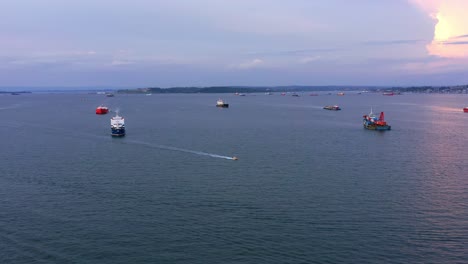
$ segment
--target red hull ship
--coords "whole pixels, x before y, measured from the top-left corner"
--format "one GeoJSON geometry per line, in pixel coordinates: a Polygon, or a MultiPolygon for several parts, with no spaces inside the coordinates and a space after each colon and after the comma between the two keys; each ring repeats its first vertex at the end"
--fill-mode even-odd
{"type": "Polygon", "coordinates": [[[108,112],[108,108],[104,106],[100,106],[96,108],[96,114],[101,115],[107,114],[108,112]]]}
{"type": "Polygon", "coordinates": [[[463,110],[465,113],[468,113],[468,107],[464,107],[463,110]]]}

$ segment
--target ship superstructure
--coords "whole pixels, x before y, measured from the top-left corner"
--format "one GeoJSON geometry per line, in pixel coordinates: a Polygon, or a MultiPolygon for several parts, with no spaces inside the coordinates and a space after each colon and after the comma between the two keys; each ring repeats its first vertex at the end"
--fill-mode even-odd
{"type": "Polygon", "coordinates": [[[111,118],[111,135],[115,137],[118,137],[125,136],[125,122],[124,118],[118,115],[118,113],[117,112],[115,116],[111,118]]]}

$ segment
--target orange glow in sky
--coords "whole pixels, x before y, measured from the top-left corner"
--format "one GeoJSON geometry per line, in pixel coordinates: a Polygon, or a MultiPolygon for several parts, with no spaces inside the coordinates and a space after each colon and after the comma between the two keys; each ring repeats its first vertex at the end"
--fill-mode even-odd
{"type": "Polygon", "coordinates": [[[438,22],[435,27],[434,36],[434,40],[437,41],[443,41],[447,40],[454,35],[453,34],[452,32],[454,27],[450,24],[450,23],[442,14],[438,13],[436,16],[438,22]]]}

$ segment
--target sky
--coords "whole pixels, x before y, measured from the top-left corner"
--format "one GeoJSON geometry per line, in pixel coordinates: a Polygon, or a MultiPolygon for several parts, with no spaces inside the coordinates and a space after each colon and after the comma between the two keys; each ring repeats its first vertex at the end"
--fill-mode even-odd
{"type": "Polygon", "coordinates": [[[468,84],[468,0],[217,0],[13,0],[0,0],[0,87],[153,87],[235,85],[270,86],[293,85],[351,85],[404,86],[468,84]]]}

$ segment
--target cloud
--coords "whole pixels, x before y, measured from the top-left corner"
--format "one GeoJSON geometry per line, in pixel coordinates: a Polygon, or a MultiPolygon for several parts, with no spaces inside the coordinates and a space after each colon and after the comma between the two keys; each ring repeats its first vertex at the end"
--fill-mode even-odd
{"type": "Polygon", "coordinates": [[[425,47],[429,53],[429,54],[447,58],[459,58],[468,57],[468,50],[461,45],[465,45],[465,41],[452,41],[455,39],[463,39],[467,37],[466,32],[468,25],[468,16],[466,16],[466,10],[468,10],[468,1],[464,0],[408,0],[412,3],[428,14],[435,21],[433,41],[425,47]]]}
{"type": "Polygon", "coordinates": [[[234,32],[245,33],[250,33],[264,35],[309,35],[323,28],[325,26],[312,22],[310,18],[307,18],[284,14],[277,13],[275,14],[256,12],[248,14],[244,14],[241,20],[236,16],[228,16],[223,18],[224,20],[220,26],[226,30],[234,32]]]}
{"type": "Polygon", "coordinates": [[[369,41],[363,42],[363,44],[368,45],[373,45],[377,46],[382,45],[398,45],[415,44],[420,43],[424,41],[425,40],[417,39],[412,39],[408,40],[398,40],[380,41],[369,41]]]}
{"type": "Polygon", "coordinates": [[[445,42],[442,44],[447,45],[468,45],[468,41],[457,41],[453,42],[445,42]]]}
{"type": "Polygon", "coordinates": [[[316,22],[310,12],[306,12],[303,4],[286,4],[282,1],[262,0],[227,0],[223,1],[215,0],[198,0],[196,1],[168,1],[163,4],[166,11],[176,13],[185,19],[196,19],[196,23],[205,23],[211,27],[224,32],[233,33],[244,33],[256,35],[270,36],[287,35],[311,35],[329,27],[328,23],[316,22]],[[192,10],[197,10],[196,14],[192,10]]]}
{"type": "Polygon", "coordinates": [[[305,64],[313,62],[320,60],[321,56],[310,56],[302,58],[298,61],[302,64],[305,64]]]}
{"type": "Polygon", "coordinates": [[[462,35],[454,37],[452,38],[456,39],[463,38],[468,38],[468,34],[464,34],[466,35],[462,35]]]}
{"type": "Polygon", "coordinates": [[[3,61],[3,68],[14,67],[14,68],[23,67],[27,67],[42,66],[47,65],[51,67],[55,65],[62,67],[66,65],[92,64],[96,61],[100,59],[100,57],[97,52],[91,50],[87,51],[50,52],[38,53],[15,55],[11,55],[7,57],[2,57],[8,59],[3,61]]]}
{"type": "Polygon", "coordinates": [[[429,53],[440,57],[451,58],[468,58],[468,48],[465,46],[468,45],[468,37],[462,36],[455,36],[457,37],[449,38],[444,41],[433,41],[431,44],[427,45],[427,50],[428,48],[429,53]]]}
{"type": "Polygon", "coordinates": [[[464,59],[456,59],[446,58],[444,59],[435,59],[431,61],[421,62],[411,62],[403,64],[399,69],[410,72],[414,74],[434,74],[447,73],[457,71],[465,70],[468,64],[468,60],[463,58],[464,59]]]}
{"type": "Polygon", "coordinates": [[[244,69],[249,69],[256,68],[260,66],[264,65],[264,61],[258,58],[256,58],[250,61],[235,65],[231,65],[231,68],[244,69]]]}
{"type": "Polygon", "coordinates": [[[421,10],[430,15],[435,15],[439,9],[440,6],[442,2],[442,0],[409,0],[409,2],[415,5],[421,9],[421,10]]]}
{"type": "Polygon", "coordinates": [[[126,60],[113,60],[111,63],[111,65],[115,66],[119,66],[124,65],[134,64],[134,62],[126,60]]]}
{"type": "Polygon", "coordinates": [[[271,56],[282,56],[299,55],[303,55],[321,53],[332,52],[340,50],[342,50],[338,48],[315,48],[311,49],[307,49],[287,50],[270,51],[260,52],[254,52],[248,53],[248,55],[252,55],[271,56]]]}

